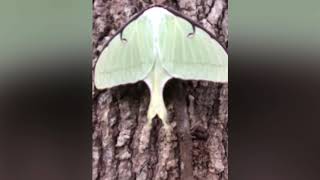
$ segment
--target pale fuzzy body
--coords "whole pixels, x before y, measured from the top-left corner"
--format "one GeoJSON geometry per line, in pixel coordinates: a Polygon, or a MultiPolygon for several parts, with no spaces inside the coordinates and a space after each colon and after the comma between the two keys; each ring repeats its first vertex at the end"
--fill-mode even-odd
{"type": "Polygon", "coordinates": [[[161,63],[159,62],[162,55],[159,45],[159,38],[161,21],[164,20],[166,15],[171,15],[168,11],[162,8],[155,7],[147,11],[141,17],[146,17],[149,21],[152,28],[153,36],[153,41],[155,45],[153,51],[156,58],[153,68],[149,74],[144,80],[148,86],[151,93],[151,97],[147,116],[149,124],[151,124],[152,118],[158,115],[161,120],[162,120],[165,127],[168,127],[167,120],[167,112],[163,98],[163,89],[166,83],[171,77],[165,70],[161,65],[161,63]]]}

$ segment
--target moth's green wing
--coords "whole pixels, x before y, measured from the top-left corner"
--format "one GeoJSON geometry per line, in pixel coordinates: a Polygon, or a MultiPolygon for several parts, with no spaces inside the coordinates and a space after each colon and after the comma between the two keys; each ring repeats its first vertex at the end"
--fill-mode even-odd
{"type": "Polygon", "coordinates": [[[192,24],[190,24],[187,20],[171,14],[165,17],[162,22],[162,28],[159,35],[161,57],[160,55],[161,62],[163,66],[171,76],[178,78],[189,80],[205,80],[217,82],[228,82],[228,55],[222,46],[207,33],[203,29],[196,27],[195,35],[188,37],[188,34],[193,32],[192,24]]]}
{"type": "Polygon", "coordinates": [[[130,83],[134,83],[140,80],[144,79],[151,70],[154,63],[153,46],[152,35],[151,31],[150,24],[147,18],[143,17],[139,17],[139,18],[133,21],[124,28],[122,36],[126,41],[120,39],[120,34],[116,35],[102,52],[98,59],[95,69],[94,81],[96,88],[101,89],[108,88],[119,85],[124,84],[130,83]]]}

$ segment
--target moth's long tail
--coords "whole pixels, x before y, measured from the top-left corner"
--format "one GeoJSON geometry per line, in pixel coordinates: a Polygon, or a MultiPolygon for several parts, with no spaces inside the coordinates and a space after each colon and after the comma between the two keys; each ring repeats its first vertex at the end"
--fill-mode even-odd
{"type": "Polygon", "coordinates": [[[167,109],[166,109],[162,94],[162,93],[163,92],[151,95],[151,98],[148,110],[147,119],[148,117],[148,124],[152,125],[152,120],[155,116],[159,115],[158,116],[161,120],[163,124],[165,129],[167,129],[171,126],[168,123],[168,116],[167,109]]]}

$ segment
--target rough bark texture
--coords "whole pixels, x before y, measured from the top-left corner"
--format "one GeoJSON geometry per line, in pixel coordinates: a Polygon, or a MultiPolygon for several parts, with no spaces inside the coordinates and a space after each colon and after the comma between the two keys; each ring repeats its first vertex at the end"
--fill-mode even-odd
{"type": "MultiPolygon", "coordinates": [[[[93,88],[93,161],[93,180],[171,180],[175,179],[188,180],[213,180],[228,179],[228,135],[227,131],[228,111],[228,85],[201,81],[185,81],[174,79],[167,84],[164,92],[164,96],[169,115],[170,123],[174,130],[170,135],[166,134],[159,119],[154,119],[152,128],[148,129],[144,126],[147,120],[146,115],[150,96],[147,86],[142,82],[131,85],[125,85],[99,92],[93,88]]],[[[93,42],[93,67],[102,49],[113,34],[135,14],[148,5],[148,1],[136,0],[93,0],[94,7],[93,42]]],[[[168,0],[163,3],[177,10],[201,24],[215,35],[223,45],[227,46],[228,38],[228,5],[226,0],[168,0]]]]}

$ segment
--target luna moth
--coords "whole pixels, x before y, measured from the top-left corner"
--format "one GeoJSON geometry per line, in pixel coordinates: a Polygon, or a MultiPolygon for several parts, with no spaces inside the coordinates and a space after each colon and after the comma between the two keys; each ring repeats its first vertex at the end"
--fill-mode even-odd
{"type": "Polygon", "coordinates": [[[135,83],[142,80],[146,83],[150,91],[151,96],[147,114],[148,124],[151,125],[153,118],[157,115],[162,121],[165,128],[169,128],[167,117],[167,112],[163,98],[163,90],[167,81],[172,78],[177,78],[185,80],[204,80],[216,82],[228,82],[228,56],[226,51],[222,45],[207,31],[202,27],[191,20],[173,10],[165,8],[161,6],[155,6],[147,9],[135,16],[124,26],[110,40],[99,56],[95,67],[94,80],[96,88],[101,90],[124,84],[135,83]]]}

